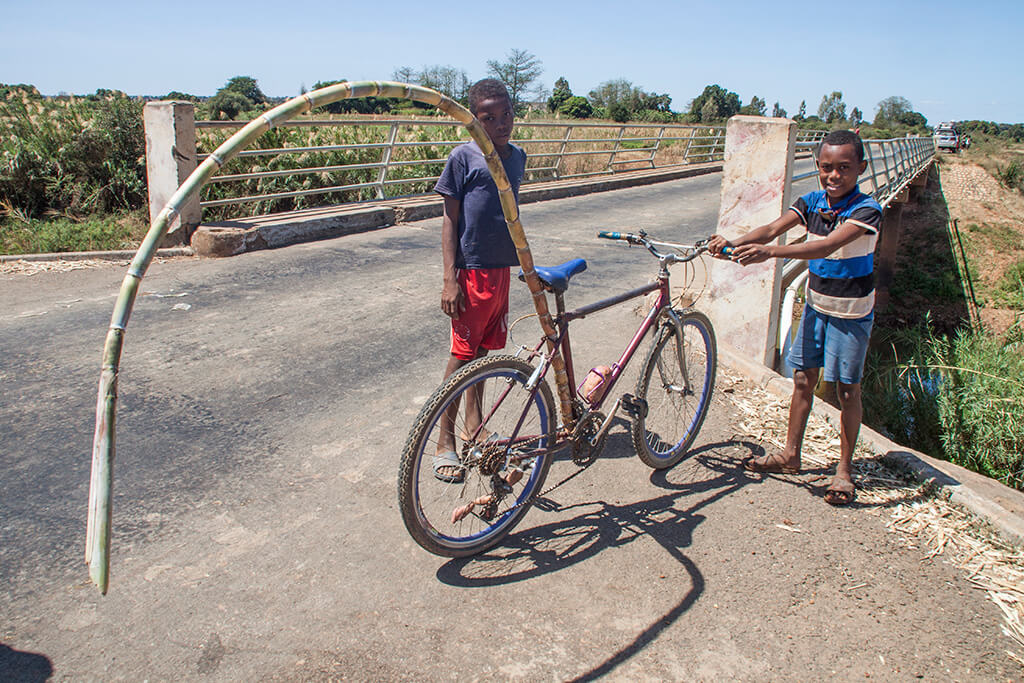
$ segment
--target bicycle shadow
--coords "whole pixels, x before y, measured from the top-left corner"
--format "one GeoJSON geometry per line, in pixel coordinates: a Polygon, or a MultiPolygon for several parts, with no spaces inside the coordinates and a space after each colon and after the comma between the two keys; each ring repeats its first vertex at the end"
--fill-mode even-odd
{"type": "Polygon", "coordinates": [[[437,578],[446,584],[463,587],[480,587],[505,584],[529,579],[566,568],[589,558],[606,549],[623,546],[647,534],[671,551],[690,545],[693,531],[704,518],[697,511],[754,481],[744,476],[734,457],[718,455],[717,451],[728,448],[745,448],[753,455],[763,451],[760,445],[742,439],[703,445],[674,468],[651,473],[651,483],[672,492],[644,501],[619,506],[600,499],[563,506],[548,498],[539,498],[533,506],[551,513],[582,509],[575,517],[515,531],[503,540],[500,545],[476,556],[452,559],[438,569],[437,578]],[[674,506],[680,498],[714,492],[688,508],[680,510],[674,506]],[[670,482],[668,474],[680,471],[691,473],[684,481],[670,482]]]}
{"type": "Polygon", "coordinates": [[[622,505],[597,500],[565,506],[543,499],[540,507],[558,511],[582,509],[576,516],[513,533],[502,545],[478,556],[451,560],[438,569],[437,578],[446,584],[463,587],[486,587],[528,580],[552,572],[561,570],[588,559],[607,549],[620,547],[645,537],[653,539],[683,566],[690,579],[690,588],[677,602],[633,639],[601,663],[572,680],[593,680],[605,675],[638,653],[687,612],[705,590],[704,578],[699,568],[683,551],[692,544],[693,532],[706,518],[700,511],[752,482],[737,465],[736,455],[723,455],[718,451],[742,449],[754,455],[764,451],[759,444],[739,439],[703,445],[685,460],[671,469],[653,472],[650,478],[654,485],[670,492],[648,500],[622,505]],[[695,496],[702,496],[689,507],[677,508],[679,500],[695,496]]]}

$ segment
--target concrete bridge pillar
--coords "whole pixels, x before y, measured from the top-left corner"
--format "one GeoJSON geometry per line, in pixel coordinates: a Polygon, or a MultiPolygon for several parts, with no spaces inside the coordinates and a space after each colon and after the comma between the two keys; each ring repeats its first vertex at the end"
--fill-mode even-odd
{"type": "MultiPolygon", "coordinates": [[[[797,125],[788,119],[751,116],[736,116],[728,120],[719,217],[717,232],[728,239],[736,238],[752,229],[775,220],[790,206],[790,191],[797,125]]],[[[727,261],[714,259],[709,272],[711,302],[708,312],[716,330],[717,338],[752,359],[756,359],[769,367],[775,367],[782,277],[782,260],[776,259],[746,267],[727,261]]]]}
{"type": "MultiPolygon", "coordinates": [[[[151,222],[155,221],[159,213],[180,185],[197,166],[194,108],[191,103],[178,101],[157,101],[146,103],[143,114],[146,144],[146,157],[150,215],[151,222]]],[[[188,244],[190,236],[201,221],[201,212],[198,195],[194,194],[182,207],[179,215],[170,226],[163,243],[167,245],[188,244]]]]}
{"type": "Polygon", "coordinates": [[[889,292],[894,276],[895,263],[902,225],[902,217],[904,205],[909,200],[909,187],[899,192],[884,209],[882,226],[875,253],[876,265],[876,292],[875,311],[880,312],[886,310],[889,299],[889,292]]]}

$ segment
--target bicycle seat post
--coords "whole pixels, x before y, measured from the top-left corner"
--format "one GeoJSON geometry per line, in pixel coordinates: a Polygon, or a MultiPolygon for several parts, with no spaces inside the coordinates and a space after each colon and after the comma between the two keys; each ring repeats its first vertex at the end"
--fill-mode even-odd
{"type": "Polygon", "coordinates": [[[556,304],[556,310],[558,318],[561,319],[565,312],[564,299],[564,293],[560,291],[554,291],[556,304]]]}

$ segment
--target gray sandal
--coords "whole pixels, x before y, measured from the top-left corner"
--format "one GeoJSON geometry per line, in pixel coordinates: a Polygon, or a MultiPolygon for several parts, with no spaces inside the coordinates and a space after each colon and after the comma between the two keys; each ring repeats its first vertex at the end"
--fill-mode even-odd
{"type": "Polygon", "coordinates": [[[462,483],[465,475],[465,469],[460,461],[456,452],[451,450],[447,450],[436,454],[433,458],[433,462],[432,466],[434,477],[440,481],[447,483],[462,483]],[[442,471],[442,468],[450,468],[455,470],[455,472],[447,471],[442,471]]]}

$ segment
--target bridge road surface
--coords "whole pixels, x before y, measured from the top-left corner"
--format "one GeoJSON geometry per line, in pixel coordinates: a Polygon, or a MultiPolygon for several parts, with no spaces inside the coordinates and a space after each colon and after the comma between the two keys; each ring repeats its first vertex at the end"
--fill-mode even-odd
{"type": "MultiPolygon", "coordinates": [[[[364,234],[219,260],[180,259],[151,266],[129,326],[120,379],[111,588],[103,598],[89,582],[82,556],[95,398],[102,344],[124,266],[0,278],[0,337],[3,389],[0,405],[0,679],[9,680],[384,680],[799,680],[808,678],[1006,680],[1021,674],[1007,657],[996,610],[953,569],[885,531],[886,509],[824,505],[813,476],[785,480],[744,474],[739,460],[760,448],[735,436],[737,415],[719,393],[691,458],[667,473],[652,474],[633,454],[624,425],[614,427],[602,460],[548,496],[557,509],[532,509],[504,545],[476,559],[446,560],[425,553],[408,538],[395,503],[399,452],[418,409],[439,380],[446,357],[447,326],[438,309],[440,274],[439,219],[364,234]]],[[[596,229],[643,227],[661,238],[684,240],[705,234],[715,220],[719,177],[705,177],[524,206],[522,215],[537,261],[544,265],[583,255],[591,265],[570,288],[570,304],[581,304],[644,282],[655,272],[650,255],[593,238],[596,229]]],[[[613,361],[638,321],[627,306],[586,319],[574,328],[578,366],[613,361]]],[[[530,311],[526,288],[514,280],[512,312],[530,311]]],[[[552,468],[549,485],[575,469],[564,461],[552,468]]],[[[536,322],[527,320],[525,339],[537,338],[536,322]]]]}

